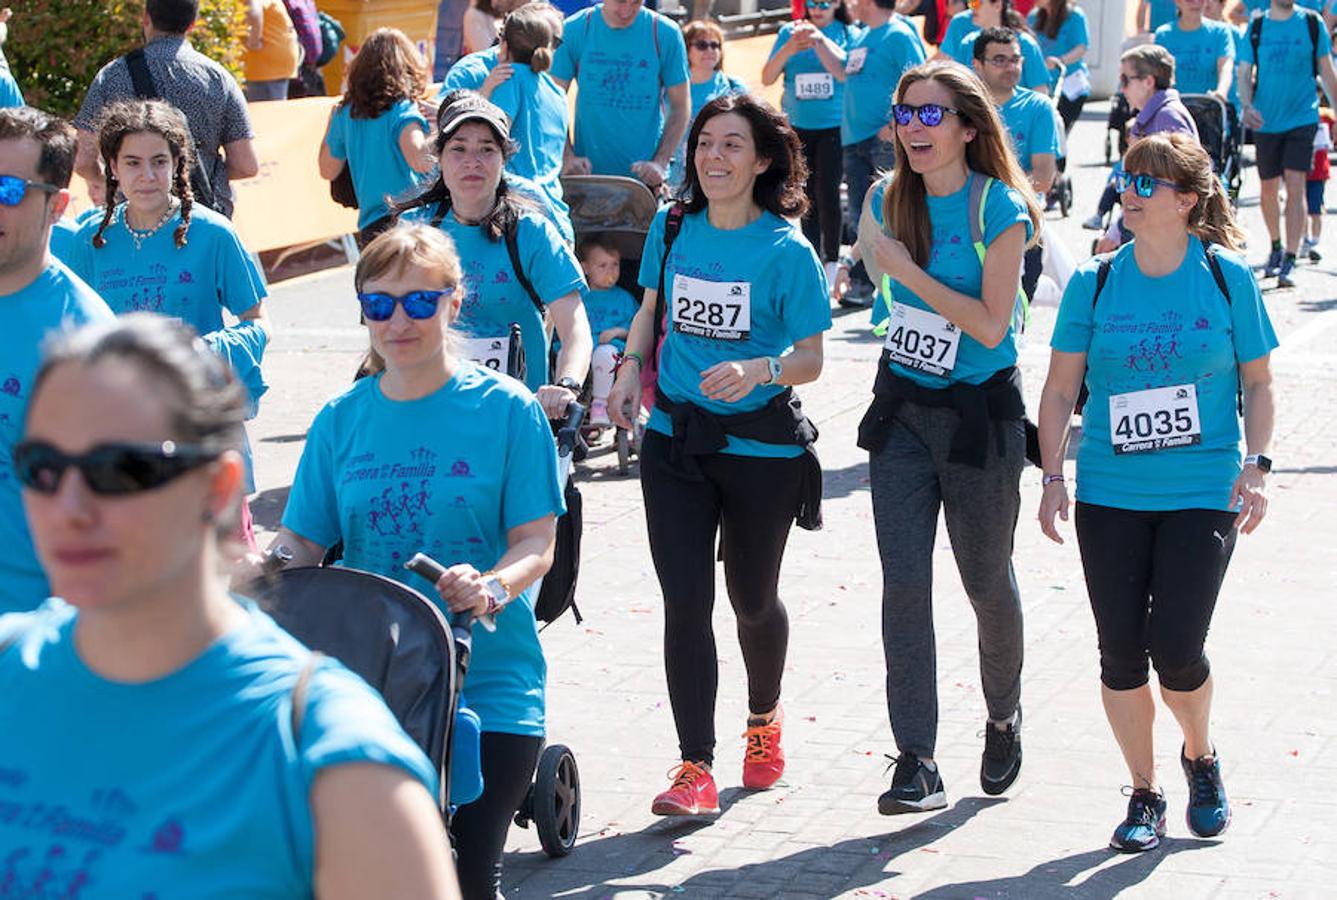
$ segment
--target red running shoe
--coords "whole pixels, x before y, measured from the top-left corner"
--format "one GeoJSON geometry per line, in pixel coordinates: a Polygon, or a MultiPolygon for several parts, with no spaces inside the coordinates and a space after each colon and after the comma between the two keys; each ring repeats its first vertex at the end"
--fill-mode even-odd
{"type": "Polygon", "coordinates": [[[717,788],[709,769],[690,761],[684,761],[669,772],[672,782],[670,788],[656,796],[652,805],[652,814],[666,816],[688,816],[719,813],[717,788]]]}
{"type": "Polygon", "coordinates": [[[762,725],[749,726],[745,732],[746,746],[742,780],[745,788],[756,790],[771,788],[783,774],[785,766],[785,756],[781,742],[781,733],[783,718],[782,708],[777,706],[774,716],[770,722],[762,725]]]}

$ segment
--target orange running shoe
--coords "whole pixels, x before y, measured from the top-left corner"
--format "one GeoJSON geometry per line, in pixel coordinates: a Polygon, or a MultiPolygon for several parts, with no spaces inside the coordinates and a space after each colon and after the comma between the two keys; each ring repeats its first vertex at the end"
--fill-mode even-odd
{"type": "Polygon", "coordinates": [[[719,810],[717,789],[709,769],[690,761],[684,761],[668,773],[672,781],[670,788],[656,796],[652,805],[652,814],[666,816],[685,816],[717,814],[719,810]]]}
{"type": "Polygon", "coordinates": [[[771,788],[783,774],[785,766],[785,756],[781,742],[783,715],[782,707],[777,706],[774,716],[769,723],[747,727],[745,732],[746,746],[742,780],[745,788],[756,790],[771,788]]]}

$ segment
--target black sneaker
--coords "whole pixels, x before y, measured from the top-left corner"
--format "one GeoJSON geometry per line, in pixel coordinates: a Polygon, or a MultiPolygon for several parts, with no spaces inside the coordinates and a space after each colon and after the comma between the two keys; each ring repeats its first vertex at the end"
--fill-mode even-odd
{"type": "Polygon", "coordinates": [[[980,774],[981,787],[986,795],[995,796],[1001,794],[1011,786],[1019,774],[1022,760],[1022,746],[1020,734],[1021,712],[1018,707],[1016,721],[999,730],[991,721],[985,724],[985,745],[982,758],[980,774]]]}
{"type": "Polygon", "coordinates": [[[848,289],[837,302],[839,306],[846,308],[867,308],[872,307],[876,288],[868,281],[856,279],[852,281],[848,289]]]}
{"type": "Polygon", "coordinates": [[[1268,259],[1263,268],[1263,277],[1274,277],[1279,273],[1284,259],[1284,255],[1282,249],[1273,249],[1270,253],[1268,259]]]}
{"type": "Polygon", "coordinates": [[[1156,848],[1166,832],[1165,816],[1167,805],[1164,795],[1148,789],[1136,789],[1131,792],[1126,818],[1115,830],[1110,841],[1110,848],[1122,852],[1144,852],[1156,848]]]}
{"type": "Polygon", "coordinates": [[[945,808],[947,804],[945,792],[939,770],[935,767],[932,771],[914,754],[906,752],[895,758],[895,770],[889,790],[883,793],[878,800],[878,811],[884,815],[922,812],[945,808]]]}
{"type": "Polygon", "coordinates": [[[1186,814],[1188,828],[1195,835],[1201,837],[1214,837],[1223,833],[1231,822],[1231,812],[1221,777],[1219,759],[1215,754],[1192,760],[1186,758],[1181,747],[1181,766],[1188,782],[1189,798],[1186,814]]]}

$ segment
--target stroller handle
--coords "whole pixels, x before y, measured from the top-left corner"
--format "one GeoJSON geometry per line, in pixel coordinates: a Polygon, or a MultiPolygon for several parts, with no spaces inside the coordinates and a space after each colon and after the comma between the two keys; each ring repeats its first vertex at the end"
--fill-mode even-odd
{"type": "Polygon", "coordinates": [[[556,439],[558,456],[570,456],[580,439],[580,429],[586,413],[585,407],[576,401],[572,401],[567,405],[562,418],[557,424],[556,439]]]}
{"type": "MultiPolygon", "coordinates": [[[[441,564],[425,554],[418,552],[405,564],[405,568],[415,573],[434,584],[446,573],[447,569],[441,564]]],[[[452,627],[468,629],[475,618],[470,612],[449,613],[448,619],[452,627]]],[[[494,615],[484,615],[476,618],[489,631],[495,631],[496,627],[494,615]]]]}

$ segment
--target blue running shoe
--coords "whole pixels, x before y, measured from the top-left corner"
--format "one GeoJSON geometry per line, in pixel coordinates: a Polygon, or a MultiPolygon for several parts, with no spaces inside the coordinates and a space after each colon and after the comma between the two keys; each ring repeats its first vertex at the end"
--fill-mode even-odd
{"type": "Polygon", "coordinates": [[[1282,249],[1275,249],[1270,252],[1269,257],[1263,269],[1263,277],[1275,277],[1280,271],[1284,257],[1282,249]]]}
{"type": "Polygon", "coordinates": [[[1296,257],[1288,253],[1283,260],[1277,274],[1277,281],[1278,287],[1295,287],[1294,269],[1296,257]]]}
{"type": "Polygon", "coordinates": [[[1148,789],[1136,789],[1131,792],[1126,819],[1115,829],[1110,841],[1110,848],[1122,852],[1143,852],[1155,849],[1166,832],[1165,816],[1167,805],[1164,795],[1148,789]]]}
{"type": "Polygon", "coordinates": [[[1198,837],[1214,837],[1223,833],[1231,822],[1231,812],[1221,776],[1219,759],[1214,753],[1191,761],[1185,757],[1181,747],[1181,764],[1188,784],[1189,796],[1186,817],[1189,830],[1198,837]]]}

